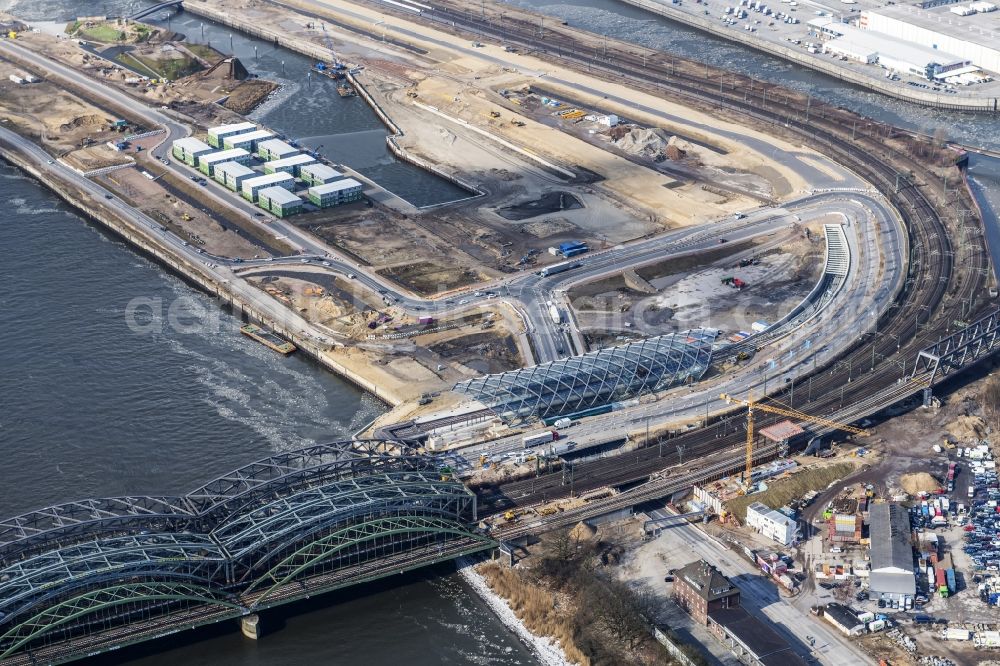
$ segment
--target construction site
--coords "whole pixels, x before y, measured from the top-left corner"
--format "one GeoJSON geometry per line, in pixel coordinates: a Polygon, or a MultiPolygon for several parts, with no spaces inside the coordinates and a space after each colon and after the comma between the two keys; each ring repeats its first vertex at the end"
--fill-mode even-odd
{"type": "Polygon", "coordinates": [[[495,539],[512,561],[542,532],[571,527],[590,540],[594,522],[611,521],[631,532],[627,545],[593,551],[598,558],[620,561],[725,641],[740,632],[692,613],[674,573],[693,555],[719,562],[782,633],[783,649],[806,654],[831,645],[828,661],[852,659],[864,634],[871,655],[900,646],[891,663],[906,663],[909,641],[931,641],[901,628],[910,613],[962,610],[966,641],[990,641],[993,625],[977,605],[995,586],[988,508],[998,492],[988,430],[971,408],[941,437],[933,389],[981,359],[999,337],[1000,319],[984,296],[991,281],[986,249],[964,224],[970,207],[953,148],[872,124],[860,131],[837,109],[764,87],[756,99],[719,73],[716,87],[625,45],[601,39],[564,25],[549,29],[556,56],[529,47],[544,36],[524,14],[491,38],[492,23],[444,3],[436,15],[366,2],[210,0],[183,9],[214,25],[216,48],[158,26],[115,19],[77,20],[58,35],[27,31],[0,44],[2,138],[57,182],[70,183],[101,216],[126,219],[127,233],[247,321],[244,333],[281,355],[300,350],[392,406],[364,428],[371,454],[386,455],[388,441],[427,467],[430,482],[453,485],[475,508],[475,539],[495,539]],[[234,53],[271,45],[272,86],[234,53]],[[920,406],[918,433],[891,435],[891,416],[920,406]],[[915,535],[940,528],[941,540],[966,543],[931,554],[915,535]],[[932,466],[912,442],[925,436],[940,440],[932,466]],[[220,32],[242,30],[244,43],[217,50],[220,32]],[[960,512],[957,464],[972,479],[960,512]],[[669,83],[690,98],[663,94],[669,83]],[[811,635],[794,634],[804,617],[811,635]],[[916,562],[920,575],[901,576],[916,562]]]}

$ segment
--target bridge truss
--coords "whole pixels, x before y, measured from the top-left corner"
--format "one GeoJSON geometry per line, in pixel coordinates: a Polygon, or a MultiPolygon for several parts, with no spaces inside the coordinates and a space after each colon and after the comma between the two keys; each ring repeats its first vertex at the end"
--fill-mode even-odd
{"type": "Polygon", "coordinates": [[[932,386],[936,383],[972,365],[1000,349],[1000,310],[996,310],[920,351],[914,366],[911,377],[928,376],[928,385],[932,386]]]}
{"type": "Polygon", "coordinates": [[[61,504],[0,521],[0,664],[61,663],[190,627],[240,617],[268,607],[492,547],[492,540],[470,527],[476,520],[476,497],[458,481],[443,480],[431,459],[417,456],[404,442],[383,440],[363,440],[317,445],[267,458],[237,469],[179,497],[142,496],[96,499],[61,504]]]}

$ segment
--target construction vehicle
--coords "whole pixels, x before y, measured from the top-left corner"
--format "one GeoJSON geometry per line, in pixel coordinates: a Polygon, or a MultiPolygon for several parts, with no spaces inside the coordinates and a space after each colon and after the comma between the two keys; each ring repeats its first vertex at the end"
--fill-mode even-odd
{"type": "Polygon", "coordinates": [[[417,98],[418,97],[418,93],[411,91],[409,92],[407,92],[407,97],[413,98],[417,98]]]}
{"type": "Polygon", "coordinates": [[[347,67],[344,63],[340,62],[333,48],[332,41],[328,34],[324,25],[322,25],[323,37],[324,42],[327,48],[331,52],[332,59],[329,64],[321,62],[315,64],[314,71],[334,79],[342,78],[343,74],[347,67]]]}
{"type": "Polygon", "coordinates": [[[181,214],[181,219],[184,221],[190,221],[193,219],[192,216],[186,213],[181,214]]]}
{"type": "Polygon", "coordinates": [[[501,114],[497,111],[491,111],[489,115],[490,115],[491,118],[499,118],[501,114]]]}
{"type": "Polygon", "coordinates": [[[444,482],[452,480],[453,476],[453,471],[449,466],[445,466],[439,469],[440,477],[440,481],[444,482]]]}
{"type": "Polygon", "coordinates": [[[518,518],[518,514],[511,510],[507,510],[503,516],[505,521],[510,522],[514,521],[518,518]]]}
{"type": "Polygon", "coordinates": [[[511,122],[514,126],[520,127],[524,127],[525,125],[526,124],[522,121],[514,119],[512,119],[511,122]]]}
{"type": "Polygon", "coordinates": [[[788,417],[864,436],[870,435],[869,431],[842,423],[808,414],[792,408],[786,408],[762,404],[754,400],[752,394],[745,400],[722,393],[719,398],[729,404],[743,405],[747,407],[747,424],[746,453],[744,476],[744,485],[749,486],[752,480],[753,456],[753,449],[755,436],[754,425],[754,411],[758,410],[769,413],[788,417]]]}

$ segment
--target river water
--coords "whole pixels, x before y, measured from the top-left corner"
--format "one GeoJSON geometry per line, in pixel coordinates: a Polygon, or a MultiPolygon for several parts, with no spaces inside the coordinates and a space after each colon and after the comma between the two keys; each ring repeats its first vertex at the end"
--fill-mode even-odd
{"type": "MultiPolygon", "coordinates": [[[[38,184],[0,162],[0,265],[4,288],[0,296],[0,363],[3,401],[0,416],[0,514],[9,515],[76,497],[136,493],[179,493],[219,473],[274,452],[348,435],[385,409],[381,404],[300,357],[280,358],[234,332],[237,322],[209,299],[85,221],[38,184]],[[179,312],[180,327],[167,324],[151,333],[137,334],[128,326],[129,305],[136,297],[161,303],[164,314],[179,312]]],[[[499,665],[536,663],[525,647],[506,631],[461,580],[443,568],[325,597],[288,614],[267,614],[264,640],[252,644],[230,628],[208,630],[109,658],[147,666],[332,663],[383,665],[479,664],[499,665]]],[[[307,79],[308,60],[234,33],[232,47],[253,72],[282,81],[282,93],[257,113],[257,119],[354,167],[418,206],[462,195],[449,184],[395,160],[384,149],[384,130],[360,99],[340,100],[324,79],[307,79]]],[[[1000,143],[1000,121],[994,118],[939,113],[879,98],[840,83],[683,28],[618,3],[596,0],[557,4],[534,0],[533,5],[582,27],[771,78],[877,117],[932,132],[939,123],[957,140],[1000,143]]],[[[12,9],[27,20],[65,20],[77,15],[116,14],[139,3],[123,0],[0,0],[0,11],[12,9]]],[[[204,39],[200,19],[185,15],[172,19],[171,27],[228,52],[229,31],[206,23],[204,39]]],[[[985,191],[994,192],[998,182],[990,160],[975,163],[985,191]]]]}
{"type": "MultiPolygon", "coordinates": [[[[88,223],[33,180],[0,163],[0,263],[1,279],[0,358],[3,408],[0,413],[0,515],[9,516],[57,502],[90,496],[180,493],[230,469],[267,455],[317,442],[347,437],[383,411],[386,406],[300,356],[282,358],[237,333],[238,322],[205,296],[88,223]],[[163,324],[139,335],[129,324],[130,303],[157,303],[163,324]]],[[[178,663],[220,665],[330,663],[433,666],[438,664],[527,665],[537,661],[448,566],[338,593],[264,616],[266,638],[256,643],[244,639],[231,624],[98,659],[156,666],[178,663]]],[[[347,163],[418,206],[466,196],[446,182],[391,157],[384,148],[385,131],[361,99],[340,99],[326,80],[310,82],[304,77],[310,63],[297,55],[258,44],[259,60],[254,58],[253,43],[234,34],[235,50],[254,72],[282,81],[282,93],[257,119],[292,137],[316,137],[325,155],[347,163]]],[[[114,14],[133,3],[32,0],[14,8],[26,20],[63,20],[79,14],[114,14]]],[[[205,38],[228,46],[228,32],[206,25],[205,38]]],[[[189,26],[171,25],[200,39],[199,21],[189,26]]],[[[10,1],[0,0],[0,11],[10,9],[10,1]]]]}
{"type": "Polygon", "coordinates": [[[931,134],[939,128],[944,130],[947,138],[965,144],[1000,150],[1000,114],[980,114],[931,109],[881,96],[850,85],[833,78],[668,20],[660,16],[616,0],[512,0],[516,4],[567,21],[570,25],[618,39],[781,84],[881,121],[931,134]]]}
{"type": "MultiPolygon", "coordinates": [[[[384,405],[300,356],[280,357],[236,332],[237,322],[214,302],[88,223],[39,184],[0,161],[0,207],[9,213],[0,218],[0,307],[0,360],[3,408],[0,417],[0,512],[4,517],[58,502],[91,496],[182,493],[220,473],[275,452],[349,436],[384,410],[384,405]],[[163,326],[138,334],[128,325],[131,301],[161,302],[163,326]]],[[[196,643],[188,635],[165,644],[124,654],[151,666],[179,663],[220,665],[330,663],[333,656],[352,664],[486,664],[502,666],[535,663],[531,656],[453,572],[444,568],[331,595],[286,617],[281,612],[265,614],[265,629],[274,632],[255,645],[233,628],[205,631],[196,643]]]]}

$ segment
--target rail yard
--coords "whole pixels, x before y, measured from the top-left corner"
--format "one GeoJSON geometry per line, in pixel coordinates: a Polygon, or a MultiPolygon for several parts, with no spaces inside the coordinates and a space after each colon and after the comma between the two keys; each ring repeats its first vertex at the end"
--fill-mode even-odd
{"type": "Polygon", "coordinates": [[[861,117],[785,88],[559,25],[540,28],[527,14],[442,0],[438,3],[215,0],[182,8],[317,59],[308,76],[322,74],[343,104],[367,104],[386,127],[388,151],[458,187],[455,200],[420,207],[314,146],[177,92],[136,89],[75,55],[80,48],[67,40],[29,34],[0,41],[0,63],[59,85],[61,105],[121,118],[144,131],[129,159],[88,150],[86,162],[65,160],[66,151],[1,102],[3,154],[244,316],[243,334],[284,355],[300,350],[393,406],[351,442],[317,446],[257,461],[184,496],[84,500],[14,517],[0,524],[0,663],[63,662],[192,626],[242,617],[244,633],[255,635],[258,611],[360,582],[497,547],[508,553],[547,532],[655,506],[696,486],[743,473],[747,493],[756,466],[834,441],[872,448],[866,425],[935,402],[934,389],[990,356],[1000,344],[1000,315],[985,234],[963,174],[964,149],[861,117]],[[732,308],[724,329],[714,327],[710,306],[677,317],[676,281],[703,273],[732,308]],[[136,610],[118,625],[93,631],[75,618],[127,604],[136,610]],[[801,284],[782,301],[774,294],[797,257],[801,284]],[[608,298],[606,317],[590,317],[589,287],[608,298]],[[769,321],[755,320],[747,294],[769,302],[769,321]],[[789,436],[757,438],[790,418],[799,424],[789,436]],[[104,582],[121,565],[143,578],[104,582]],[[788,257],[765,271],[761,259],[784,252],[788,257]],[[68,557],[82,566],[48,569],[68,557]]]}

